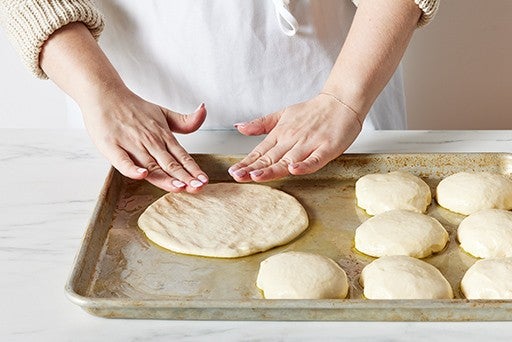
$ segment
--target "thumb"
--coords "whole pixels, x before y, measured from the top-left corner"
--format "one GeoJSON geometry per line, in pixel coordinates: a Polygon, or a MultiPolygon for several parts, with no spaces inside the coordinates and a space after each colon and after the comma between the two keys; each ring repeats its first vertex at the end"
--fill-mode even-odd
{"type": "Polygon", "coordinates": [[[190,133],[195,131],[202,125],[205,120],[207,112],[203,102],[192,114],[186,115],[174,112],[163,107],[160,107],[162,111],[166,117],[170,130],[176,133],[190,133]]]}
{"type": "Polygon", "coordinates": [[[275,127],[279,120],[283,111],[275,112],[248,122],[238,123],[234,124],[235,128],[241,133],[248,136],[255,135],[267,134],[275,127]]]}

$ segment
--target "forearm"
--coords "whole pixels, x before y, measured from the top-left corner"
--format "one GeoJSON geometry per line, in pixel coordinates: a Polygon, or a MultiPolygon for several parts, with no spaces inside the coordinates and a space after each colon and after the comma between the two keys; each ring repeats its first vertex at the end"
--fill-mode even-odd
{"type": "Polygon", "coordinates": [[[69,23],[76,22],[81,22],[86,25],[93,37],[97,39],[100,35],[103,29],[104,24],[102,15],[95,7],[92,0],[0,0],[0,24],[4,30],[13,45],[30,71],[39,78],[46,78],[47,76],[40,67],[39,57],[42,46],[45,42],[55,31],[69,23]]]}
{"type": "Polygon", "coordinates": [[[376,98],[385,86],[396,69],[402,57],[416,27],[421,14],[419,7],[411,0],[361,0],[349,33],[325,86],[323,91],[333,94],[347,104],[357,112],[361,120],[365,117],[376,98]]]}
{"type": "Polygon", "coordinates": [[[85,25],[77,22],[66,25],[53,33],[45,43],[42,48],[40,56],[40,65],[46,75],[81,106],[86,105],[96,105],[90,102],[99,101],[108,93],[115,93],[125,88],[122,80],[85,25]]]}

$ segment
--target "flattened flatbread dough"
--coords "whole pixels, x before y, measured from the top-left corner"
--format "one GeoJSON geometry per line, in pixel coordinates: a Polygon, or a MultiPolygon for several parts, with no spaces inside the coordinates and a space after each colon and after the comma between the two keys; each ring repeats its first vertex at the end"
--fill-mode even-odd
{"type": "Polygon", "coordinates": [[[466,298],[471,299],[512,299],[512,258],[500,258],[496,259],[485,259],[477,261],[465,274],[461,282],[461,289],[466,298]]]}
{"type": "Polygon", "coordinates": [[[139,218],[138,225],[150,240],[167,249],[180,253],[203,256],[229,258],[246,256],[288,243],[304,231],[308,226],[308,216],[302,205],[292,196],[268,186],[256,184],[218,183],[209,185],[199,194],[178,193],[168,193],[149,206],[139,218]]]}
{"type": "Polygon", "coordinates": [[[391,210],[375,216],[367,220],[356,229],[355,236],[355,248],[365,254],[376,257],[395,255],[405,255],[418,258],[423,258],[440,251],[444,248],[448,240],[449,235],[442,225],[434,218],[420,213],[404,210],[391,210]]]}
{"type": "Polygon", "coordinates": [[[439,205],[451,211],[462,214],[467,215],[486,209],[501,209],[508,210],[512,209],[512,180],[501,174],[485,172],[477,172],[473,173],[465,172],[460,172],[443,179],[438,185],[436,191],[436,198],[439,205]]]}
{"type": "Polygon", "coordinates": [[[449,299],[453,298],[453,292],[451,286],[438,269],[426,262],[407,256],[387,256],[375,260],[364,268],[361,274],[360,281],[362,286],[364,286],[364,296],[369,299],[449,299]]]}
{"type": "Polygon", "coordinates": [[[407,172],[399,171],[396,171],[385,174],[369,174],[358,179],[355,185],[355,191],[358,206],[366,210],[369,215],[376,215],[390,210],[401,209],[424,213],[431,202],[432,198],[430,187],[420,178],[407,172]]]}
{"type": "Polygon", "coordinates": [[[477,212],[466,217],[460,224],[457,231],[459,241],[463,249],[470,254],[476,257],[483,258],[493,258],[512,257],[512,212],[498,209],[488,209],[477,212]]]}
{"type": "Polygon", "coordinates": [[[257,285],[264,293],[264,297],[268,299],[329,299],[346,298],[348,291],[348,282],[346,274],[342,268],[335,262],[331,259],[321,255],[302,252],[285,252],[270,257],[261,262],[257,280],[257,285]]]}

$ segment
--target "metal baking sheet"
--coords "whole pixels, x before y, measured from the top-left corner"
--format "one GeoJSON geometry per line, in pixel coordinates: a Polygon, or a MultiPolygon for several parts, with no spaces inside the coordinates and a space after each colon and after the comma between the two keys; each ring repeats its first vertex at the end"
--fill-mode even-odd
{"type": "MultiPolygon", "coordinates": [[[[429,321],[512,320],[512,301],[466,300],[460,292],[459,283],[464,273],[477,259],[463,252],[456,241],[456,228],[464,217],[439,207],[435,202],[429,207],[428,214],[439,220],[449,232],[450,242],[442,252],[424,259],[438,268],[452,285],[455,295],[454,300],[368,300],[363,298],[358,280],[361,269],[375,259],[354,251],[354,230],[370,216],[355,205],[354,181],[365,174],[398,170],[408,171],[423,178],[435,194],[435,187],[442,178],[459,171],[491,171],[511,176],[512,172],[512,154],[494,153],[432,154],[344,154],[313,175],[289,178],[267,184],[295,196],[305,207],[311,221],[307,231],[290,243],[263,253],[235,259],[217,259],[178,254],[163,249],[150,242],[137,227],[137,219],[147,206],[165,193],[148,183],[128,180],[113,169],[109,172],[84,238],[66,289],[69,298],[91,314],[110,318],[246,320],[330,320],[429,321]],[[260,261],[274,254],[290,250],[314,252],[327,256],[338,262],[346,270],[350,283],[349,297],[343,300],[266,300],[255,284],[260,261]]],[[[195,159],[210,176],[211,183],[232,181],[225,170],[239,160],[242,156],[210,155],[194,155],[195,159]]]]}

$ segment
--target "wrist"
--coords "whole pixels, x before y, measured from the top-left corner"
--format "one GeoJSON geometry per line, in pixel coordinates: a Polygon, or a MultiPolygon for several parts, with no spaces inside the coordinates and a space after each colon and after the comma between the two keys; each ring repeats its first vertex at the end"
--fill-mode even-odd
{"type": "Polygon", "coordinates": [[[102,107],[110,103],[122,103],[132,92],[129,90],[121,79],[113,78],[106,78],[104,79],[87,79],[82,82],[81,92],[73,94],[72,98],[75,100],[80,107],[86,107],[95,106],[102,107]]]}
{"type": "Polygon", "coordinates": [[[367,114],[371,107],[373,101],[369,98],[368,93],[364,91],[364,87],[358,85],[357,82],[344,82],[344,84],[340,84],[332,82],[327,82],[319,93],[322,94],[322,93],[332,97],[336,101],[340,102],[350,110],[356,114],[359,121],[363,122],[367,114]]]}
{"type": "Polygon", "coordinates": [[[73,98],[81,110],[83,116],[85,117],[111,115],[118,112],[129,111],[133,103],[138,101],[138,96],[131,91],[123,82],[115,82],[111,83],[107,81],[97,85],[92,85],[86,86],[87,90],[77,97],[73,97],[73,98]]]}
{"type": "Polygon", "coordinates": [[[359,128],[362,129],[364,120],[364,117],[361,115],[353,108],[338,97],[335,95],[329,92],[326,91],[322,91],[318,94],[328,97],[331,101],[335,101],[338,105],[342,106],[344,109],[348,110],[357,122],[359,124],[359,128]]]}

